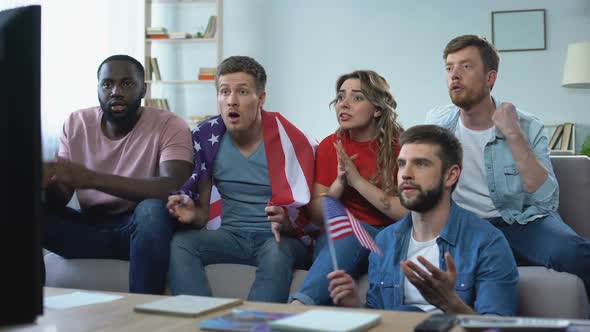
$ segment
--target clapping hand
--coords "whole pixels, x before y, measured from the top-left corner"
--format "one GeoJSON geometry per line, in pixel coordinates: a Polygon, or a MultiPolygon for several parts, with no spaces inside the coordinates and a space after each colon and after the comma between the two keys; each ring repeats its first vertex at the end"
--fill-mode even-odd
{"type": "Polygon", "coordinates": [[[409,260],[401,262],[400,265],[406,277],[418,290],[427,302],[446,312],[451,311],[451,308],[455,307],[457,303],[462,302],[455,291],[456,274],[456,267],[450,253],[445,253],[445,260],[447,267],[446,272],[436,267],[423,257],[418,255],[418,260],[428,271],[424,270],[415,263],[409,260]]]}
{"type": "Polygon", "coordinates": [[[354,154],[353,156],[348,156],[340,140],[333,144],[337,152],[338,164],[338,177],[344,176],[346,180],[350,185],[354,187],[354,182],[362,178],[354,162],[355,159],[358,158],[358,154],[354,154]]]}

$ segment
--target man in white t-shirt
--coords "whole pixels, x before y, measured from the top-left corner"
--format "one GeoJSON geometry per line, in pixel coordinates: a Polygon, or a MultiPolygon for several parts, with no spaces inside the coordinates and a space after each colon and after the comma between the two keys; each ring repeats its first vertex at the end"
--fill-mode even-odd
{"type": "Polygon", "coordinates": [[[66,258],[105,258],[130,260],[130,271],[129,280],[131,292],[159,294],[164,292],[170,252],[170,241],[176,225],[169,215],[164,203],[170,192],[178,189],[190,177],[193,161],[193,153],[190,129],[185,121],[171,112],[141,106],[141,99],[145,96],[144,68],[137,60],[126,55],[114,55],[104,60],[98,68],[98,97],[100,106],[73,112],[65,121],[56,160],[44,164],[44,176],[46,218],[42,228],[43,244],[45,248],[66,258]],[[65,206],[75,192],[80,205],[80,211],[65,206]]]}
{"type": "MultiPolygon", "coordinates": [[[[461,173],[462,163],[462,152],[461,145],[453,133],[441,127],[432,125],[413,126],[400,136],[401,149],[398,158],[398,190],[402,205],[411,212],[398,222],[382,230],[375,240],[383,252],[383,256],[371,252],[369,259],[368,278],[369,284],[366,307],[380,309],[471,314],[515,315],[517,300],[518,273],[515,261],[508,244],[502,233],[490,224],[454,203],[450,197],[461,173]]],[[[330,294],[334,303],[347,306],[357,306],[361,304],[356,286],[352,278],[341,269],[328,274],[330,294]]]]}
{"type": "Polygon", "coordinates": [[[428,114],[426,123],[439,125],[452,131],[462,143],[464,150],[464,170],[453,197],[457,204],[487,220],[503,232],[507,239],[519,264],[543,266],[559,271],[575,274],[585,282],[587,291],[590,291],[590,241],[580,236],[562,220],[557,211],[559,200],[559,188],[549,156],[548,139],[542,123],[534,115],[521,111],[511,104],[501,102],[490,95],[497,78],[500,58],[494,46],[483,38],[473,35],[464,35],[455,38],[448,43],[443,53],[446,71],[448,91],[453,104],[431,110],[428,114]]]}

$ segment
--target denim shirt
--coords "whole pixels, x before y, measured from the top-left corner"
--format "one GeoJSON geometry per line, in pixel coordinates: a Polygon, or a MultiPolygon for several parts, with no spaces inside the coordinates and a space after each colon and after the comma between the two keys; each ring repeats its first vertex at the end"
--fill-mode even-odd
{"type": "MultiPolygon", "coordinates": [[[[472,213],[462,208],[453,202],[447,223],[436,241],[440,252],[439,260],[440,268],[446,271],[444,253],[449,252],[455,262],[457,274],[455,290],[462,300],[480,314],[489,314],[507,316],[514,315],[517,305],[517,289],[519,277],[515,260],[507,241],[501,232],[488,222],[483,220],[472,213]]],[[[371,252],[369,259],[367,306],[376,309],[395,309],[404,303],[403,284],[405,276],[400,266],[400,262],[406,260],[412,226],[412,213],[408,213],[403,219],[381,231],[376,238],[377,243],[383,252],[382,256],[371,252]]]]}
{"type": "MultiPolygon", "coordinates": [[[[520,174],[510,148],[504,136],[499,130],[495,129],[495,134],[484,148],[486,179],[488,186],[491,200],[505,222],[509,224],[517,223],[524,224],[557,210],[559,201],[559,189],[549,156],[548,139],[542,123],[532,115],[517,109],[520,126],[530,146],[540,162],[548,170],[548,175],[544,182],[535,192],[529,193],[524,191],[520,174]]],[[[426,124],[435,124],[447,128],[454,133],[459,120],[460,110],[455,104],[432,109],[428,114],[426,120],[426,124]]]]}

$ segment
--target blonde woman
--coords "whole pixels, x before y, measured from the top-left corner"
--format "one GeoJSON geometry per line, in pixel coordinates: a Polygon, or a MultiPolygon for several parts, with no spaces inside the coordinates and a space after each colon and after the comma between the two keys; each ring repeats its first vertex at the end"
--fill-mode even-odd
{"type": "MultiPolygon", "coordinates": [[[[396,190],[396,158],[399,151],[398,139],[403,129],[396,119],[396,102],[385,79],[374,71],[361,70],[340,76],[336,84],[336,98],[329,104],[335,106],[339,129],[320,143],[316,155],[316,170],[311,211],[314,222],[321,225],[323,221],[321,209],[321,196],[326,195],[339,199],[373,237],[384,227],[402,218],[408,211],[401,205],[396,190]]],[[[325,233],[316,241],[315,260],[298,292],[291,297],[292,303],[298,304],[317,305],[331,304],[326,275],[332,271],[331,257],[326,242],[325,233]]],[[[361,246],[353,235],[335,241],[336,254],[339,267],[354,277],[366,272],[369,251],[361,246]]]]}

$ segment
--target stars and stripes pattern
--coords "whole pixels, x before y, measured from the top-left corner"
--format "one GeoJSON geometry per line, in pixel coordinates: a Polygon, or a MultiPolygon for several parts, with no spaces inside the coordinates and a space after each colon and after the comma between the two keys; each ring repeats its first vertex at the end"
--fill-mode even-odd
{"type": "MultiPolygon", "coordinates": [[[[280,113],[262,111],[262,118],[263,136],[272,192],[268,205],[273,205],[285,207],[293,225],[301,237],[318,230],[300,213],[298,209],[310,201],[313,183],[315,151],[317,147],[317,141],[307,136],[287,120],[280,113]]],[[[199,197],[198,184],[212,175],[213,162],[219,150],[220,141],[227,130],[220,115],[202,122],[193,129],[194,165],[193,174],[177,194],[184,194],[196,201],[199,197]]],[[[213,187],[210,209],[210,219],[207,225],[207,229],[217,229],[221,224],[221,198],[215,187],[213,187]]]]}
{"type": "Polygon", "coordinates": [[[372,237],[362,226],[358,220],[342,205],[340,201],[328,195],[322,197],[324,220],[326,227],[326,231],[333,240],[336,240],[353,235],[357,238],[362,247],[381,255],[382,253],[372,237]]]}

